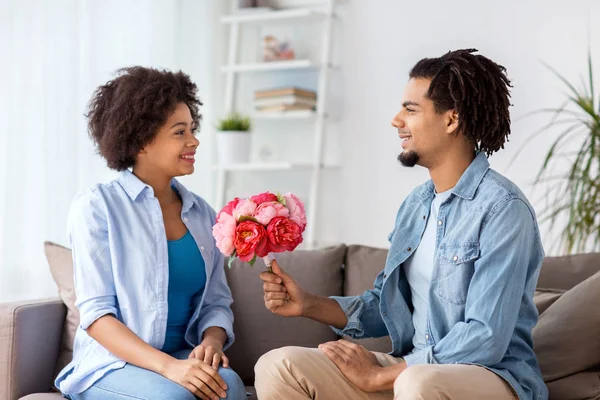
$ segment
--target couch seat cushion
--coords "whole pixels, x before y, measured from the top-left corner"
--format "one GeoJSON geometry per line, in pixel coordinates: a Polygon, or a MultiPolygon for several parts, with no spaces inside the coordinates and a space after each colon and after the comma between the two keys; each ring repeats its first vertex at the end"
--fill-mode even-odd
{"type": "MultiPolygon", "coordinates": [[[[271,350],[285,346],[294,346],[315,347],[321,343],[338,339],[337,335],[327,326],[305,318],[284,318],[271,313],[264,305],[263,283],[258,274],[265,269],[264,263],[259,258],[253,267],[236,259],[231,269],[226,267],[226,275],[233,295],[234,329],[236,339],[231,348],[227,351],[232,367],[247,385],[252,385],[254,381],[254,366],[260,356],[271,350]]],[[[297,281],[300,286],[311,293],[326,296],[342,294],[342,267],[347,246],[340,245],[335,247],[312,251],[296,251],[276,255],[279,265],[297,281]]]]}
{"type": "Polygon", "coordinates": [[[536,326],[533,330],[534,349],[545,381],[550,382],[584,371],[600,366],[600,313],[598,309],[600,302],[600,272],[584,281],[565,293],[542,313],[536,326]]]}

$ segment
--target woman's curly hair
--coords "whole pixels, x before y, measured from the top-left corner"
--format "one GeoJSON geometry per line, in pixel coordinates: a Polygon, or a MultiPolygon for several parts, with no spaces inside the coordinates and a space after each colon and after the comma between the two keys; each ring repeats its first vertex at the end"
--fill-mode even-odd
{"type": "Polygon", "coordinates": [[[133,167],[140,150],[154,139],[159,129],[166,121],[179,103],[185,103],[189,108],[193,121],[193,130],[197,129],[201,118],[199,107],[203,104],[197,97],[197,87],[186,73],[136,66],[118,70],[116,78],[99,87],[95,92],[89,104],[87,113],[89,134],[95,143],[101,156],[105,158],[109,168],[120,171],[133,167]]]}

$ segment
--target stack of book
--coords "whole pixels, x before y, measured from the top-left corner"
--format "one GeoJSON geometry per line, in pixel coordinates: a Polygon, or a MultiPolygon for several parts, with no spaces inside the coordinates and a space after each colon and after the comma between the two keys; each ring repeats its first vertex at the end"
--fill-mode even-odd
{"type": "Polygon", "coordinates": [[[313,91],[291,87],[289,88],[284,88],[256,91],[255,94],[254,105],[257,112],[265,113],[294,111],[307,110],[314,110],[316,106],[316,93],[313,91]]]}

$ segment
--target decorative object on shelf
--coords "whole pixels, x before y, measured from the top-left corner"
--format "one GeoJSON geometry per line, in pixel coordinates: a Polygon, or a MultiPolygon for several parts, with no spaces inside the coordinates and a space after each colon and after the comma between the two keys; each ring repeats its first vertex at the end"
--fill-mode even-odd
{"type": "Polygon", "coordinates": [[[238,0],[238,8],[242,9],[243,8],[251,8],[258,7],[258,0],[238,0]]]}
{"type": "Polygon", "coordinates": [[[231,112],[225,119],[219,121],[217,129],[217,144],[219,160],[220,164],[226,164],[246,163],[249,161],[250,149],[250,137],[251,123],[249,117],[245,117],[235,112],[231,112]]]}
{"type": "Polygon", "coordinates": [[[295,59],[295,54],[293,49],[289,42],[285,41],[280,41],[272,35],[266,35],[263,40],[263,61],[274,61],[291,60],[295,59]]]}
{"type": "Polygon", "coordinates": [[[263,162],[267,162],[271,161],[273,154],[273,153],[272,149],[268,146],[267,147],[266,145],[262,147],[259,152],[259,157],[263,162]]]}
{"type": "Polygon", "coordinates": [[[217,214],[216,223],[213,229],[213,236],[221,253],[229,258],[229,267],[236,257],[253,265],[257,257],[264,258],[269,273],[272,257],[268,254],[294,250],[303,240],[303,233],[307,224],[304,205],[297,196],[291,193],[283,195],[266,192],[245,199],[241,199],[237,197],[231,201],[217,214]]]}
{"type": "Polygon", "coordinates": [[[281,88],[257,91],[255,92],[254,105],[257,112],[262,113],[308,110],[315,110],[317,102],[316,93],[313,91],[293,87],[281,88]]]}

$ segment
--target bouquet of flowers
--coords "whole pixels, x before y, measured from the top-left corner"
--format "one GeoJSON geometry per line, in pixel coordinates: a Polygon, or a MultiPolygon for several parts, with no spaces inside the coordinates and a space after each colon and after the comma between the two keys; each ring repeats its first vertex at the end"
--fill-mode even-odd
{"type": "Polygon", "coordinates": [[[229,268],[236,257],[253,265],[257,257],[265,258],[266,266],[270,269],[269,253],[274,253],[294,250],[303,240],[302,235],[307,225],[304,204],[292,192],[283,195],[266,192],[244,199],[236,198],[231,201],[217,214],[216,223],[212,230],[218,248],[229,260],[229,268]]]}

